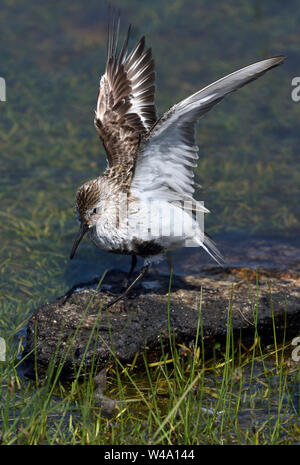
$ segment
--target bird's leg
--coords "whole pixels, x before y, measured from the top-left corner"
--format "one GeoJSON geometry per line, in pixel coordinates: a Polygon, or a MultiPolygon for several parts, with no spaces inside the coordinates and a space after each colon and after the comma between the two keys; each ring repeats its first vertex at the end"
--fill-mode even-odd
{"type": "Polygon", "coordinates": [[[136,255],[132,255],[132,258],[131,265],[130,269],[126,278],[125,284],[124,288],[125,286],[127,289],[128,284],[135,269],[137,262],[137,257],[136,255]]]}
{"type": "Polygon", "coordinates": [[[122,286],[122,290],[124,290],[128,287],[130,279],[133,273],[137,263],[137,257],[136,255],[132,255],[131,266],[129,271],[126,277],[124,278],[122,286]]]}
{"type": "MultiPolygon", "coordinates": [[[[133,273],[137,263],[137,257],[136,255],[132,255],[131,266],[127,276],[124,280],[123,289],[126,290],[129,284],[130,279],[133,273]]],[[[127,299],[125,294],[124,299],[124,309],[126,312],[126,307],[127,299]]]]}
{"type": "Polygon", "coordinates": [[[169,269],[169,272],[171,276],[171,272],[173,271],[172,254],[170,251],[169,251],[168,250],[166,255],[167,257],[167,261],[169,269]]]}
{"type": "Polygon", "coordinates": [[[104,309],[105,310],[125,297],[126,297],[129,292],[144,276],[147,272],[150,266],[149,262],[147,265],[143,266],[143,267],[140,272],[136,279],[132,282],[122,294],[108,304],[104,309]]]}

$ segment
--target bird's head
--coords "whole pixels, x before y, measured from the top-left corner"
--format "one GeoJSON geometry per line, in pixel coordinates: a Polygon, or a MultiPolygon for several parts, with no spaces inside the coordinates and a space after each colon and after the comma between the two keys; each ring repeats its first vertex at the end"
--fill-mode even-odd
{"type": "Polygon", "coordinates": [[[74,241],[70,256],[70,260],[73,258],[80,242],[86,233],[94,226],[95,226],[100,217],[100,197],[101,193],[100,189],[99,184],[96,179],[88,182],[84,184],[78,189],[76,199],[76,208],[78,219],[80,223],[80,227],[76,237],[74,241]]]}

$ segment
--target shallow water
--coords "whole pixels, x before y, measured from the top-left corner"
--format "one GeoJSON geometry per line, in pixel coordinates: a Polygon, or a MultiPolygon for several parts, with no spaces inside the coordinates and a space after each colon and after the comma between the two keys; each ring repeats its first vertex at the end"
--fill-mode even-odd
{"type": "MultiPolygon", "coordinates": [[[[273,55],[284,54],[288,57],[285,64],[225,100],[200,122],[198,130],[200,153],[197,175],[203,189],[199,195],[211,212],[205,223],[205,229],[214,238],[228,265],[275,267],[299,269],[300,248],[299,155],[299,118],[300,104],[291,100],[291,81],[300,71],[299,32],[300,11],[296,0],[282,7],[280,2],[268,1],[263,4],[253,0],[237,7],[232,0],[216,9],[207,1],[171,2],[142,2],[127,0],[126,7],[119,0],[113,3],[122,6],[122,32],[130,21],[135,26],[134,38],[146,33],[148,44],[152,46],[156,64],[158,86],[157,99],[159,112],[208,83],[249,63],[273,55]]],[[[57,1],[38,3],[32,0],[3,1],[0,16],[0,75],[6,79],[7,102],[0,102],[0,142],[1,154],[0,229],[1,251],[0,281],[2,300],[0,319],[0,335],[7,336],[19,330],[19,326],[40,303],[62,294],[76,283],[91,279],[108,268],[128,269],[130,258],[108,254],[96,249],[87,241],[83,241],[73,262],[68,257],[77,226],[74,215],[74,198],[77,187],[87,180],[98,175],[106,166],[104,151],[93,128],[93,114],[98,82],[105,61],[106,9],[95,0],[86,3],[76,0],[63,5],[57,1]]],[[[202,265],[213,262],[202,250],[184,249],[173,253],[174,273],[196,273],[202,265]]],[[[167,262],[163,262],[158,269],[163,273],[168,272],[167,262]]]]}

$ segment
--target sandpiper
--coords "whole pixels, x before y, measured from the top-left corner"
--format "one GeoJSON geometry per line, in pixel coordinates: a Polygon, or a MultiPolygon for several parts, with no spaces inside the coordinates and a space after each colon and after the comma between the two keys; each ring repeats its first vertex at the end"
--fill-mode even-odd
{"type": "Polygon", "coordinates": [[[256,79],[267,71],[281,64],[285,57],[277,56],[254,63],[230,74],[207,86],[173,106],[158,119],[154,100],[155,86],[154,62],[151,49],[145,49],[145,37],[141,38],[134,48],[129,52],[130,26],[122,48],[118,51],[119,21],[113,20],[108,29],[106,73],[101,77],[95,113],[94,124],[107,153],[108,166],[103,175],[84,183],[77,191],[76,209],[80,227],[70,255],[72,259],[81,240],[86,233],[97,247],[109,252],[132,255],[132,261],[128,280],[134,271],[138,255],[144,259],[144,264],[138,276],[119,297],[110,302],[108,306],[123,298],[144,275],[152,262],[160,260],[166,251],[188,245],[202,247],[217,261],[221,261],[221,256],[214,244],[204,232],[198,217],[209,211],[201,203],[194,199],[193,169],[198,158],[198,149],[195,138],[195,127],[197,120],[228,94],[256,79]]]}

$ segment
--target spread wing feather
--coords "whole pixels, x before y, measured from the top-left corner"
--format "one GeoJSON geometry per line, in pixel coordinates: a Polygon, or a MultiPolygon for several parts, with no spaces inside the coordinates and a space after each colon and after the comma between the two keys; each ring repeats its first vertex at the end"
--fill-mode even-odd
{"type": "Polygon", "coordinates": [[[195,138],[195,127],[197,120],[228,94],[256,79],[267,71],[283,62],[285,57],[274,57],[250,65],[222,78],[192,95],[174,106],[161,117],[152,128],[149,134],[141,145],[136,162],[135,172],[131,186],[133,192],[140,197],[155,199],[173,200],[191,198],[194,191],[193,172],[198,156],[198,149],[195,138]]]}
{"type": "Polygon", "coordinates": [[[119,55],[117,51],[118,47],[119,23],[114,20],[109,28],[107,52],[107,60],[105,72],[101,78],[95,113],[95,126],[107,152],[108,162],[110,167],[134,161],[140,142],[155,122],[157,118],[154,100],[155,84],[154,62],[151,49],[145,50],[145,40],[143,36],[129,54],[128,49],[128,44],[130,36],[130,26],[119,55]]]}
{"type": "MultiPolygon", "coordinates": [[[[276,57],[258,62],[237,71],[217,81],[192,95],[174,106],[159,119],[141,145],[136,161],[135,171],[131,185],[132,196],[145,200],[160,200],[164,202],[177,201],[190,201],[194,211],[207,212],[202,203],[193,199],[194,186],[193,177],[193,168],[198,158],[198,150],[195,137],[195,127],[197,120],[207,112],[225,96],[257,78],[272,68],[284,62],[284,57],[276,57]]],[[[221,254],[207,235],[202,230],[198,242],[218,263],[222,262],[221,254]]]]}

